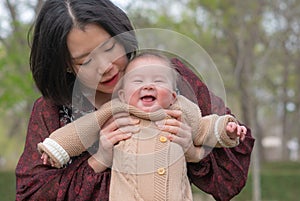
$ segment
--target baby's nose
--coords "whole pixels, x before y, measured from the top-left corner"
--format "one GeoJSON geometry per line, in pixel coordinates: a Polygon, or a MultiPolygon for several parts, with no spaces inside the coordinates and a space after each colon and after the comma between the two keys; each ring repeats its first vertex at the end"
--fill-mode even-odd
{"type": "Polygon", "coordinates": [[[151,90],[154,89],[154,84],[150,83],[146,84],[143,86],[143,89],[147,90],[151,90]]]}

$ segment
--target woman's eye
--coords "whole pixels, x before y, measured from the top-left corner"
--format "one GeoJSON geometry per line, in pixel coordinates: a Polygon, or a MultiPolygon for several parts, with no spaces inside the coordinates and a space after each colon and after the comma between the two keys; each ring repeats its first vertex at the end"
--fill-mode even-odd
{"type": "Polygon", "coordinates": [[[86,66],[92,61],[91,57],[90,59],[85,60],[83,63],[79,64],[81,66],[86,66]]]}
{"type": "Polygon", "coordinates": [[[112,50],[115,46],[116,42],[113,42],[113,43],[110,47],[105,50],[105,52],[108,52],[112,50]]]}
{"type": "Polygon", "coordinates": [[[163,83],[165,81],[161,80],[156,80],[153,82],[158,83],[163,83]]]}
{"type": "Polygon", "coordinates": [[[142,80],[133,80],[134,83],[142,83],[142,80]]]}

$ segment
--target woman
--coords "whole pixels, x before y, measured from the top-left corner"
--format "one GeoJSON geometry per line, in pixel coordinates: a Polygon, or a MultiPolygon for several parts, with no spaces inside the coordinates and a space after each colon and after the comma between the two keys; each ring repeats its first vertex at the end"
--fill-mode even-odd
{"type": "MultiPolygon", "coordinates": [[[[16,168],[17,186],[16,200],[108,200],[110,170],[98,173],[99,163],[88,151],[73,159],[71,163],[62,169],[55,169],[43,165],[36,147],[37,143],[44,140],[52,132],[94,108],[98,108],[104,103],[111,99],[111,94],[117,82],[123,74],[125,66],[137,47],[136,37],[132,33],[120,37],[116,40],[111,40],[113,36],[133,30],[130,21],[123,11],[107,0],[47,0],[43,6],[35,23],[30,60],[30,64],[34,79],[43,96],[35,102],[30,119],[24,151],[16,168]],[[75,95],[76,102],[83,103],[71,108],[73,89],[76,79],[77,74],[81,83],[87,87],[96,88],[96,93],[93,100],[80,95],[75,95]],[[102,52],[97,57],[99,63],[97,68],[88,68],[93,60],[89,57],[96,47],[97,53],[102,52]]],[[[237,148],[213,150],[208,156],[199,162],[188,164],[188,175],[192,183],[204,191],[213,195],[216,200],[228,200],[241,191],[246,182],[252,148],[254,141],[248,129],[245,141],[240,144],[237,148]]],[[[210,93],[205,85],[187,68],[178,60],[174,58],[173,62],[177,67],[179,72],[191,85],[198,96],[198,104],[204,115],[215,113],[223,114],[226,109],[222,101],[210,93]]],[[[120,117],[101,129],[100,135],[104,136],[113,144],[130,136],[121,131],[124,126],[132,130],[137,121],[128,117],[120,117]]]]}

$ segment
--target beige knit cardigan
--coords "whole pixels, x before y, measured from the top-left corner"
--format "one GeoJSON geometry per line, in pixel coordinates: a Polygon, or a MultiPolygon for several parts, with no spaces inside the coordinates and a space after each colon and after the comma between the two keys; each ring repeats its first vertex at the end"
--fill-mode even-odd
{"type": "MultiPolygon", "coordinates": [[[[55,131],[42,143],[37,144],[40,152],[46,152],[60,167],[67,163],[70,157],[79,155],[99,139],[99,128],[113,115],[120,112],[127,112],[141,119],[140,124],[141,130],[126,141],[122,141],[114,146],[114,151],[110,189],[110,200],[117,201],[122,200],[126,200],[130,201],[135,200],[169,200],[173,201],[192,200],[192,195],[189,181],[186,172],[186,162],[182,148],[175,143],[171,142],[166,138],[168,133],[159,131],[153,122],[169,118],[162,109],[152,113],[146,113],[132,106],[122,103],[117,98],[103,105],[99,110],[86,115],[62,128],[55,131]]],[[[198,106],[183,96],[178,96],[176,102],[169,108],[181,110],[183,114],[183,119],[192,129],[192,137],[195,146],[199,146],[204,145],[212,147],[232,147],[238,145],[238,139],[233,140],[228,137],[225,130],[227,123],[231,121],[237,121],[230,115],[219,116],[214,114],[202,117],[201,112],[198,106]]]]}

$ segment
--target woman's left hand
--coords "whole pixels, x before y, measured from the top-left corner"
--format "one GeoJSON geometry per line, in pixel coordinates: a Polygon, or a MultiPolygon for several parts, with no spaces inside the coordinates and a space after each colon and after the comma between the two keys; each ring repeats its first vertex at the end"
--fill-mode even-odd
{"type": "Polygon", "coordinates": [[[183,122],[182,121],[182,112],[179,110],[165,110],[166,114],[174,118],[157,121],[156,124],[160,130],[165,131],[163,132],[168,132],[169,134],[167,138],[172,142],[176,143],[181,146],[185,154],[185,155],[187,162],[199,162],[201,158],[201,157],[204,153],[204,148],[200,147],[195,147],[193,142],[192,135],[192,130],[190,126],[183,122]]]}

